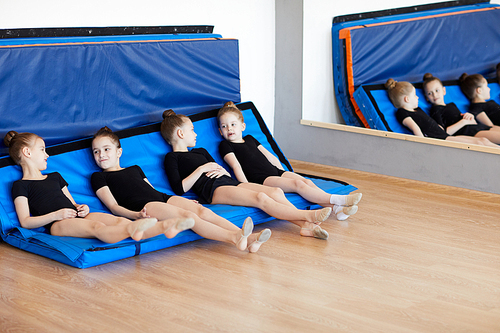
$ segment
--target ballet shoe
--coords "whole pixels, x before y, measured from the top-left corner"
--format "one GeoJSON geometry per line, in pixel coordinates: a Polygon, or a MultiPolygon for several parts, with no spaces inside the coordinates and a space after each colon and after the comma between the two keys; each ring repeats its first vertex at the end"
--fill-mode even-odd
{"type": "Polygon", "coordinates": [[[167,238],[172,238],[176,236],[179,233],[185,230],[190,229],[195,225],[195,222],[193,218],[183,218],[185,219],[180,219],[174,224],[169,227],[163,232],[167,238]],[[170,232],[175,228],[176,229],[174,232],[170,232]]]}
{"type": "Polygon", "coordinates": [[[245,220],[241,229],[241,236],[239,240],[237,241],[236,246],[239,250],[244,251],[247,247],[247,240],[248,236],[252,233],[254,226],[251,217],[247,217],[245,220]]]}
{"type": "Polygon", "coordinates": [[[250,253],[254,253],[258,251],[261,245],[267,241],[271,236],[271,230],[266,228],[260,232],[258,238],[257,236],[257,240],[253,241],[247,248],[250,253]]]}
{"type": "MultiPolygon", "coordinates": [[[[362,193],[357,193],[353,194],[350,194],[346,196],[346,204],[343,206],[350,206],[357,205],[360,201],[362,197],[362,193]]],[[[351,213],[350,215],[352,215],[351,213]]]]}
{"type": "Polygon", "coordinates": [[[320,223],[325,221],[330,215],[332,211],[332,208],[330,207],[326,207],[319,210],[316,210],[315,213],[316,222],[314,223],[320,223]]]}
{"type": "Polygon", "coordinates": [[[341,221],[345,220],[350,216],[355,214],[358,210],[358,206],[356,205],[349,206],[345,206],[333,205],[333,210],[336,216],[337,220],[341,221]]]}
{"type": "Polygon", "coordinates": [[[312,229],[310,228],[303,227],[300,232],[301,236],[308,237],[313,237],[324,240],[328,239],[329,235],[327,231],[323,229],[318,225],[315,225],[312,229]]]}
{"type": "Polygon", "coordinates": [[[135,227],[133,231],[130,233],[130,237],[135,240],[137,241],[141,239],[142,235],[136,239],[138,237],[134,237],[137,232],[143,232],[148,229],[152,227],[157,223],[157,219],[155,218],[143,218],[141,219],[135,220],[133,223],[135,227]]]}

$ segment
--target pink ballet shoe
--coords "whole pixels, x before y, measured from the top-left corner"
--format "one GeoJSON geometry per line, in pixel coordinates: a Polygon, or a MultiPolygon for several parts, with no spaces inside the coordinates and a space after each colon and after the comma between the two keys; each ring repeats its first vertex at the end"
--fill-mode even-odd
{"type": "Polygon", "coordinates": [[[241,229],[241,236],[239,240],[237,241],[236,246],[239,250],[244,251],[247,247],[247,240],[248,236],[252,233],[254,226],[251,217],[247,217],[245,220],[241,229]]]}
{"type": "Polygon", "coordinates": [[[307,228],[305,227],[301,228],[300,235],[306,237],[313,237],[324,240],[328,239],[329,235],[327,231],[323,229],[318,225],[316,225],[311,229],[312,228],[307,228]]]}
{"type": "Polygon", "coordinates": [[[152,227],[157,223],[157,219],[155,218],[142,218],[144,219],[139,219],[134,221],[133,223],[135,227],[133,231],[130,233],[130,237],[135,240],[137,241],[141,240],[142,237],[142,233],[146,230],[152,227]],[[137,232],[141,232],[141,233],[140,237],[135,237],[137,232]]]}
{"type": "Polygon", "coordinates": [[[332,208],[330,207],[326,207],[319,210],[316,210],[315,213],[316,222],[314,223],[319,223],[323,222],[328,219],[332,211],[332,208]]]}
{"type": "Polygon", "coordinates": [[[271,236],[271,230],[266,228],[260,232],[258,238],[257,236],[257,240],[253,241],[248,247],[248,251],[251,253],[253,253],[257,252],[262,244],[268,240],[271,236]]]}

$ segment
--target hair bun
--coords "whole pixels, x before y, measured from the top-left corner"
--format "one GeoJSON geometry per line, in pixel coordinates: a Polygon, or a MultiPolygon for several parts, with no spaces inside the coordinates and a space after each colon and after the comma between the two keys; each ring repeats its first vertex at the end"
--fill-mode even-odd
{"type": "Polygon", "coordinates": [[[423,79],[424,81],[434,79],[434,76],[430,73],[426,73],[425,75],[424,73],[423,79]]]}
{"type": "Polygon", "coordinates": [[[229,101],[225,103],[224,106],[225,107],[236,107],[234,103],[231,101],[229,101]]]}
{"type": "Polygon", "coordinates": [[[162,115],[163,119],[167,118],[168,117],[176,115],[176,113],[171,109],[167,109],[169,110],[165,110],[162,115]]]}
{"type": "Polygon", "coordinates": [[[10,147],[12,140],[18,133],[19,132],[13,131],[9,131],[5,136],[4,138],[4,142],[5,146],[10,147]]]}
{"type": "Polygon", "coordinates": [[[387,80],[385,84],[386,89],[390,90],[391,89],[395,88],[397,83],[398,82],[391,78],[387,80]]]}
{"type": "Polygon", "coordinates": [[[464,73],[460,76],[459,81],[462,82],[469,76],[467,73],[466,73],[464,73]]]}

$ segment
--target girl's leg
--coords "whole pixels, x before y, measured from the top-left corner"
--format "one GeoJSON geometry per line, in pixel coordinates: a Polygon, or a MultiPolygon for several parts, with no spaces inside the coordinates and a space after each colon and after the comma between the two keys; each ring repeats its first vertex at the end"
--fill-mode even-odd
{"type": "Polygon", "coordinates": [[[449,141],[450,141],[466,143],[493,147],[500,148],[499,146],[493,143],[487,139],[485,138],[478,137],[460,136],[449,136],[445,139],[449,141]]]}
{"type": "MultiPolygon", "coordinates": [[[[264,192],[255,190],[257,188],[266,187],[261,185],[249,183],[242,183],[237,186],[222,186],[217,188],[214,192],[212,203],[217,204],[221,204],[238,205],[259,208],[270,215],[276,218],[291,221],[302,221],[314,222],[322,222],[327,219],[331,212],[331,208],[324,208],[320,210],[299,210],[295,207],[285,198],[287,204],[276,201],[264,192]]],[[[272,191],[276,192],[276,188],[271,188],[267,187],[266,191],[272,191]]]]}
{"type": "Polygon", "coordinates": [[[150,202],[145,206],[147,215],[158,218],[160,220],[168,219],[173,217],[192,218],[195,222],[194,226],[191,229],[199,235],[205,238],[230,243],[236,245],[239,250],[245,250],[247,247],[247,239],[253,228],[253,222],[249,232],[249,224],[248,223],[241,229],[233,225],[235,229],[231,227],[231,230],[226,229],[202,219],[194,213],[167,203],[159,202],[150,202]]]}
{"type": "Polygon", "coordinates": [[[152,227],[157,223],[156,219],[150,218],[142,219],[132,222],[126,223],[118,217],[113,223],[110,218],[104,217],[112,225],[108,225],[100,221],[93,219],[97,217],[96,214],[108,215],[114,217],[108,214],[97,213],[87,214],[86,218],[79,218],[67,219],[56,222],[51,226],[51,235],[90,238],[96,238],[107,243],[115,243],[131,236],[135,240],[141,240],[144,231],[152,227]]]}
{"type": "Polygon", "coordinates": [[[307,200],[324,206],[329,205],[344,205],[349,206],[357,204],[361,198],[361,193],[346,195],[334,195],[327,193],[320,188],[313,182],[293,172],[289,172],[287,171],[280,177],[275,176],[269,177],[264,181],[264,185],[281,188],[285,192],[293,192],[298,194],[307,200]]]}
{"type": "Polygon", "coordinates": [[[194,213],[202,219],[219,226],[225,229],[235,231],[240,229],[235,225],[226,219],[218,215],[211,210],[207,208],[200,204],[186,198],[178,196],[172,196],[167,202],[172,205],[194,213]]]}
{"type": "Polygon", "coordinates": [[[476,134],[475,137],[478,138],[478,137],[485,138],[497,145],[500,144],[500,131],[498,130],[490,130],[481,131],[476,134]]]}

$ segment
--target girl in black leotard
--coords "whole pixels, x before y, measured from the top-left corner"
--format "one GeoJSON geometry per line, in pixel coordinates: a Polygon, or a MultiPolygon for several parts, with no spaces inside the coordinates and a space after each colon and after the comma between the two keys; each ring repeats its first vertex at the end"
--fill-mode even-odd
{"type": "Polygon", "coordinates": [[[451,136],[446,133],[444,129],[440,126],[420,108],[418,106],[418,97],[412,84],[408,82],[398,82],[392,79],[388,79],[385,85],[388,90],[389,97],[394,106],[398,108],[396,115],[398,121],[411,130],[415,136],[426,137],[451,141],[490,146],[495,147],[499,147],[484,138],[480,138],[464,136],[451,136]]]}
{"type": "MultiPolygon", "coordinates": [[[[9,153],[15,163],[21,166],[24,178],[15,182],[12,190],[15,208],[21,226],[29,229],[43,227],[52,235],[91,238],[97,238],[103,242],[114,243],[129,237],[137,241],[158,235],[177,222],[177,219],[168,220],[158,224],[156,218],[145,218],[134,221],[104,213],[90,213],[87,205],[75,203],[66,185],[68,185],[59,173],[42,174],[41,171],[46,169],[48,155],[45,150],[45,144],[42,138],[32,133],[19,133],[11,131],[4,137],[4,142],[9,148],[9,153]]],[[[178,231],[167,234],[170,238],[176,235],[178,231]]]]}
{"type": "Polygon", "coordinates": [[[479,137],[485,138],[496,144],[500,144],[500,127],[496,126],[492,127],[476,122],[474,115],[468,112],[462,115],[460,111],[454,103],[445,104],[444,97],[446,94],[446,89],[440,80],[429,73],[426,73],[423,78],[423,87],[426,98],[432,105],[430,112],[431,117],[442,127],[444,128],[447,134],[455,136],[460,135],[479,137]]]}
{"type": "Polygon", "coordinates": [[[488,126],[492,127],[495,125],[500,127],[500,105],[493,100],[490,100],[490,89],[487,81],[482,75],[478,74],[469,75],[464,72],[459,79],[461,89],[471,102],[469,108],[469,112],[475,116],[477,121],[488,126]]]}
{"type": "Polygon", "coordinates": [[[260,184],[250,183],[241,183],[233,179],[223,167],[217,164],[204,148],[187,149],[196,145],[196,134],[191,120],[186,116],[176,114],[171,110],[166,110],[163,115],[164,119],[161,128],[161,133],[164,139],[172,146],[172,151],[165,156],[165,168],[172,188],[177,194],[181,195],[191,189],[196,193],[203,202],[218,204],[240,205],[260,208],[273,217],[293,222],[301,227],[301,236],[312,236],[322,239],[328,238],[328,233],[318,225],[327,219],[331,212],[330,206],[319,210],[299,210],[288,201],[281,189],[269,187],[260,184]]]}
{"type": "Polygon", "coordinates": [[[147,179],[141,168],[137,165],[124,168],[120,167],[120,160],[122,149],[118,136],[105,126],[96,133],[92,142],[92,148],[95,162],[104,171],[94,173],[91,178],[92,187],[101,201],[115,214],[122,216],[133,218],[144,216],[150,216],[160,219],[165,219],[174,217],[191,218],[196,222],[191,228],[196,233],[206,238],[235,244],[239,250],[247,249],[251,252],[256,252],[262,243],[269,239],[271,232],[268,228],[258,234],[251,234],[253,227],[252,219],[247,218],[241,230],[232,223],[216,214],[209,209],[191,200],[178,196],[170,196],[154,189],[147,179]]]}
{"type": "Polygon", "coordinates": [[[357,204],[362,197],[361,193],[346,195],[336,195],[327,193],[314,184],[311,180],[305,178],[293,172],[284,171],[278,158],[261,145],[252,135],[242,136],[246,126],[242,113],[232,102],[228,102],[219,111],[217,116],[221,135],[225,140],[219,144],[219,153],[232,169],[237,179],[242,182],[250,182],[262,184],[268,186],[281,188],[283,191],[297,193],[309,201],[325,206],[333,206],[333,210],[338,220],[344,220],[356,213],[358,208],[357,204]]]}

